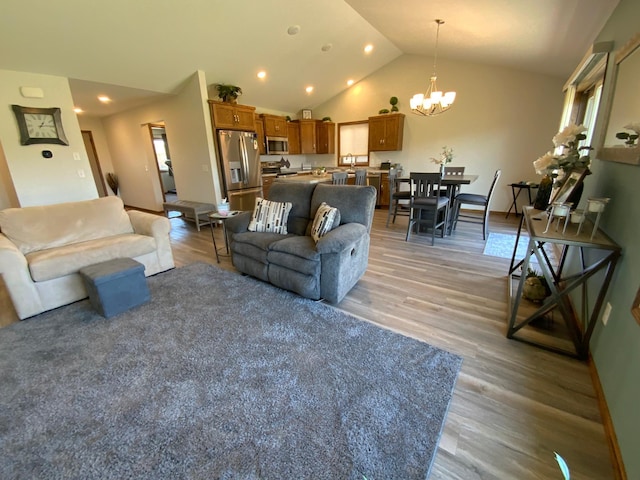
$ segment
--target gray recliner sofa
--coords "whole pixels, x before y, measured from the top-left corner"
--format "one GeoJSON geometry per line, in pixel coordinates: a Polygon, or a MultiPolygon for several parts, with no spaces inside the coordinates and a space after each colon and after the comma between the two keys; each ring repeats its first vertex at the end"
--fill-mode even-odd
{"type": "Polygon", "coordinates": [[[286,234],[252,232],[247,230],[251,217],[251,212],[244,212],[226,220],[226,227],[229,238],[233,264],[239,271],[310,299],[324,299],[332,303],[339,303],[363,275],[367,268],[370,239],[370,231],[375,207],[376,189],[370,186],[342,186],[323,184],[291,183],[276,183],[270,187],[269,200],[280,202],[292,202],[292,208],[289,214],[286,234]],[[340,224],[325,235],[316,244],[309,233],[317,210],[323,201],[340,211],[340,224]]]}

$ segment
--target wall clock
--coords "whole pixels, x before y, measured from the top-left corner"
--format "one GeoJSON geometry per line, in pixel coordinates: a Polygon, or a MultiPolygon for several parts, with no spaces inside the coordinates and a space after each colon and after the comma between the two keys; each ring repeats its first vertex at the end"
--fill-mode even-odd
{"type": "Polygon", "coordinates": [[[25,107],[17,105],[11,105],[16,117],[21,137],[20,141],[22,145],[37,144],[52,144],[69,145],[63,129],[61,119],[61,112],[60,108],[47,108],[25,107]]]}

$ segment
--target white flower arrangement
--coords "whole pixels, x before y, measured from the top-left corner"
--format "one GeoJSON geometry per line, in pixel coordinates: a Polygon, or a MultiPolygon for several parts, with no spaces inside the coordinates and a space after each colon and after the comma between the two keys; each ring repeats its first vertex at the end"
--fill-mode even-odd
{"type": "Polygon", "coordinates": [[[444,146],[439,158],[431,158],[431,162],[441,165],[449,163],[453,160],[453,149],[446,146],[444,146]]]}
{"type": "Polygon", "coordinates": [[[590,162],[589,151],[593,149],[589,146],[578,146],[579,142],[587,138],[584,132],[588,129],[581,125],[570,124],[553,137],[553,142],[556,149],[561,149],[561,153],[557,154],[551,151],[548,152],[533,162],[534,168],[537,174],[543,175],[547,174],[555,178],[562,172],[562,176],[566,178],[568,172],[578,168],[589,168],[590,162]],[[586,154],[580,154],[583,150],[586,154]]]}

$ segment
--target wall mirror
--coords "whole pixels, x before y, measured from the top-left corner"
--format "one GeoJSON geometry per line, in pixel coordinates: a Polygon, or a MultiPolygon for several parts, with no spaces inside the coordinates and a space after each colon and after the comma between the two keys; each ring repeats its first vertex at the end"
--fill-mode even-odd
{"type": "Polygon", "coordinates": [[[603,146],[599,153],[599,158],[603,160],[640,165],[640,148],[637,140],[630,146],[625,144],[625,140],[615,137],[618,132],[635,133],[623,127],[631,123],[640,124],[640,97],[638,93],[638,78],[640,78],[640,33],[635,36],[624,46],[618,52],[616,56],[616,70],[615,89],[603,146]]]}

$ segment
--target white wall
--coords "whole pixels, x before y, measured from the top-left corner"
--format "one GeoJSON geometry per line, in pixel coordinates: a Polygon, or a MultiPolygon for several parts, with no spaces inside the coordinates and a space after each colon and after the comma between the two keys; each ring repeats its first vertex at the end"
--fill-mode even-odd
{"type": "Polygon", "coordinates": [[[0,138],[6,163],[20,206],[41,205],[89,199],[98,197],[76,115],[73,111],[73,102],[67,78],[61,77],[4,70],[0,71],[0,138]],[[69,145],[21,145],[18,127],[15,116],[11,108],[12,103],[23,106],[47,108],[58,106],[61,110],[62,123],[69,145]],[[20,86],[37,87],[43,90],[45,98],[24,98],[20,92],[20,86]],[[45,149],[53,152],[53,158],[46,159],[40,154],[45,149]],[[78,171],[84,172],[84,179],[79,176],[78,171]],[[74,160],[74,153],[79,155],[79,160],[74,160]]]}
{"type": "Polygon", "coordinates": [[[158,177],[148,124],[164,122],[172,159],[177,191],[180,199],[210,203],[215,203],[220,197],[218,171],[214,152],[204,76],[202,72],[197,72],[186,83],[185,87],[175,97],[139,107],[104,119],[103,123],[115,172],[120,180],[120,194],[125,204],[153,211],[162,211],[162,187],[158,177]]]}
{"type": "Polygon", "coordinates": [[[487,194],[495,169],[502,168],[502,177],[492,205],[492,210],[507,211],[511,202],[511,190],[507,185],[513,181],[539,181],[531,163],[552,148],[552,138],[558,130],[563,101],[562,89],[565,79],[502,68],[438,59],[438,88],[445,90],[455,90],[457,94],[456,102],[449,111],[435,117],[421,117],[410,113],[409,98],[427,88],[432,67],[432,58],[404,55],[387,65],[336,97],[314,109],[314,117],[330,116],[336,123],[366,119],[377,114],[380,109],[389,107],[390,96],[398,96],[400,113],[406,113],[403,151],[372,153],[371,164],[376,165],[383,161],[402,164],[406,171],[437,171],[438,166],[430,161],[430,157],[437,157],[445,145],[454,148],[454,160],[450,166],[465,166],[467,173],[481,175],[474,184],[462,188],[464,192],[487,194]]]}

